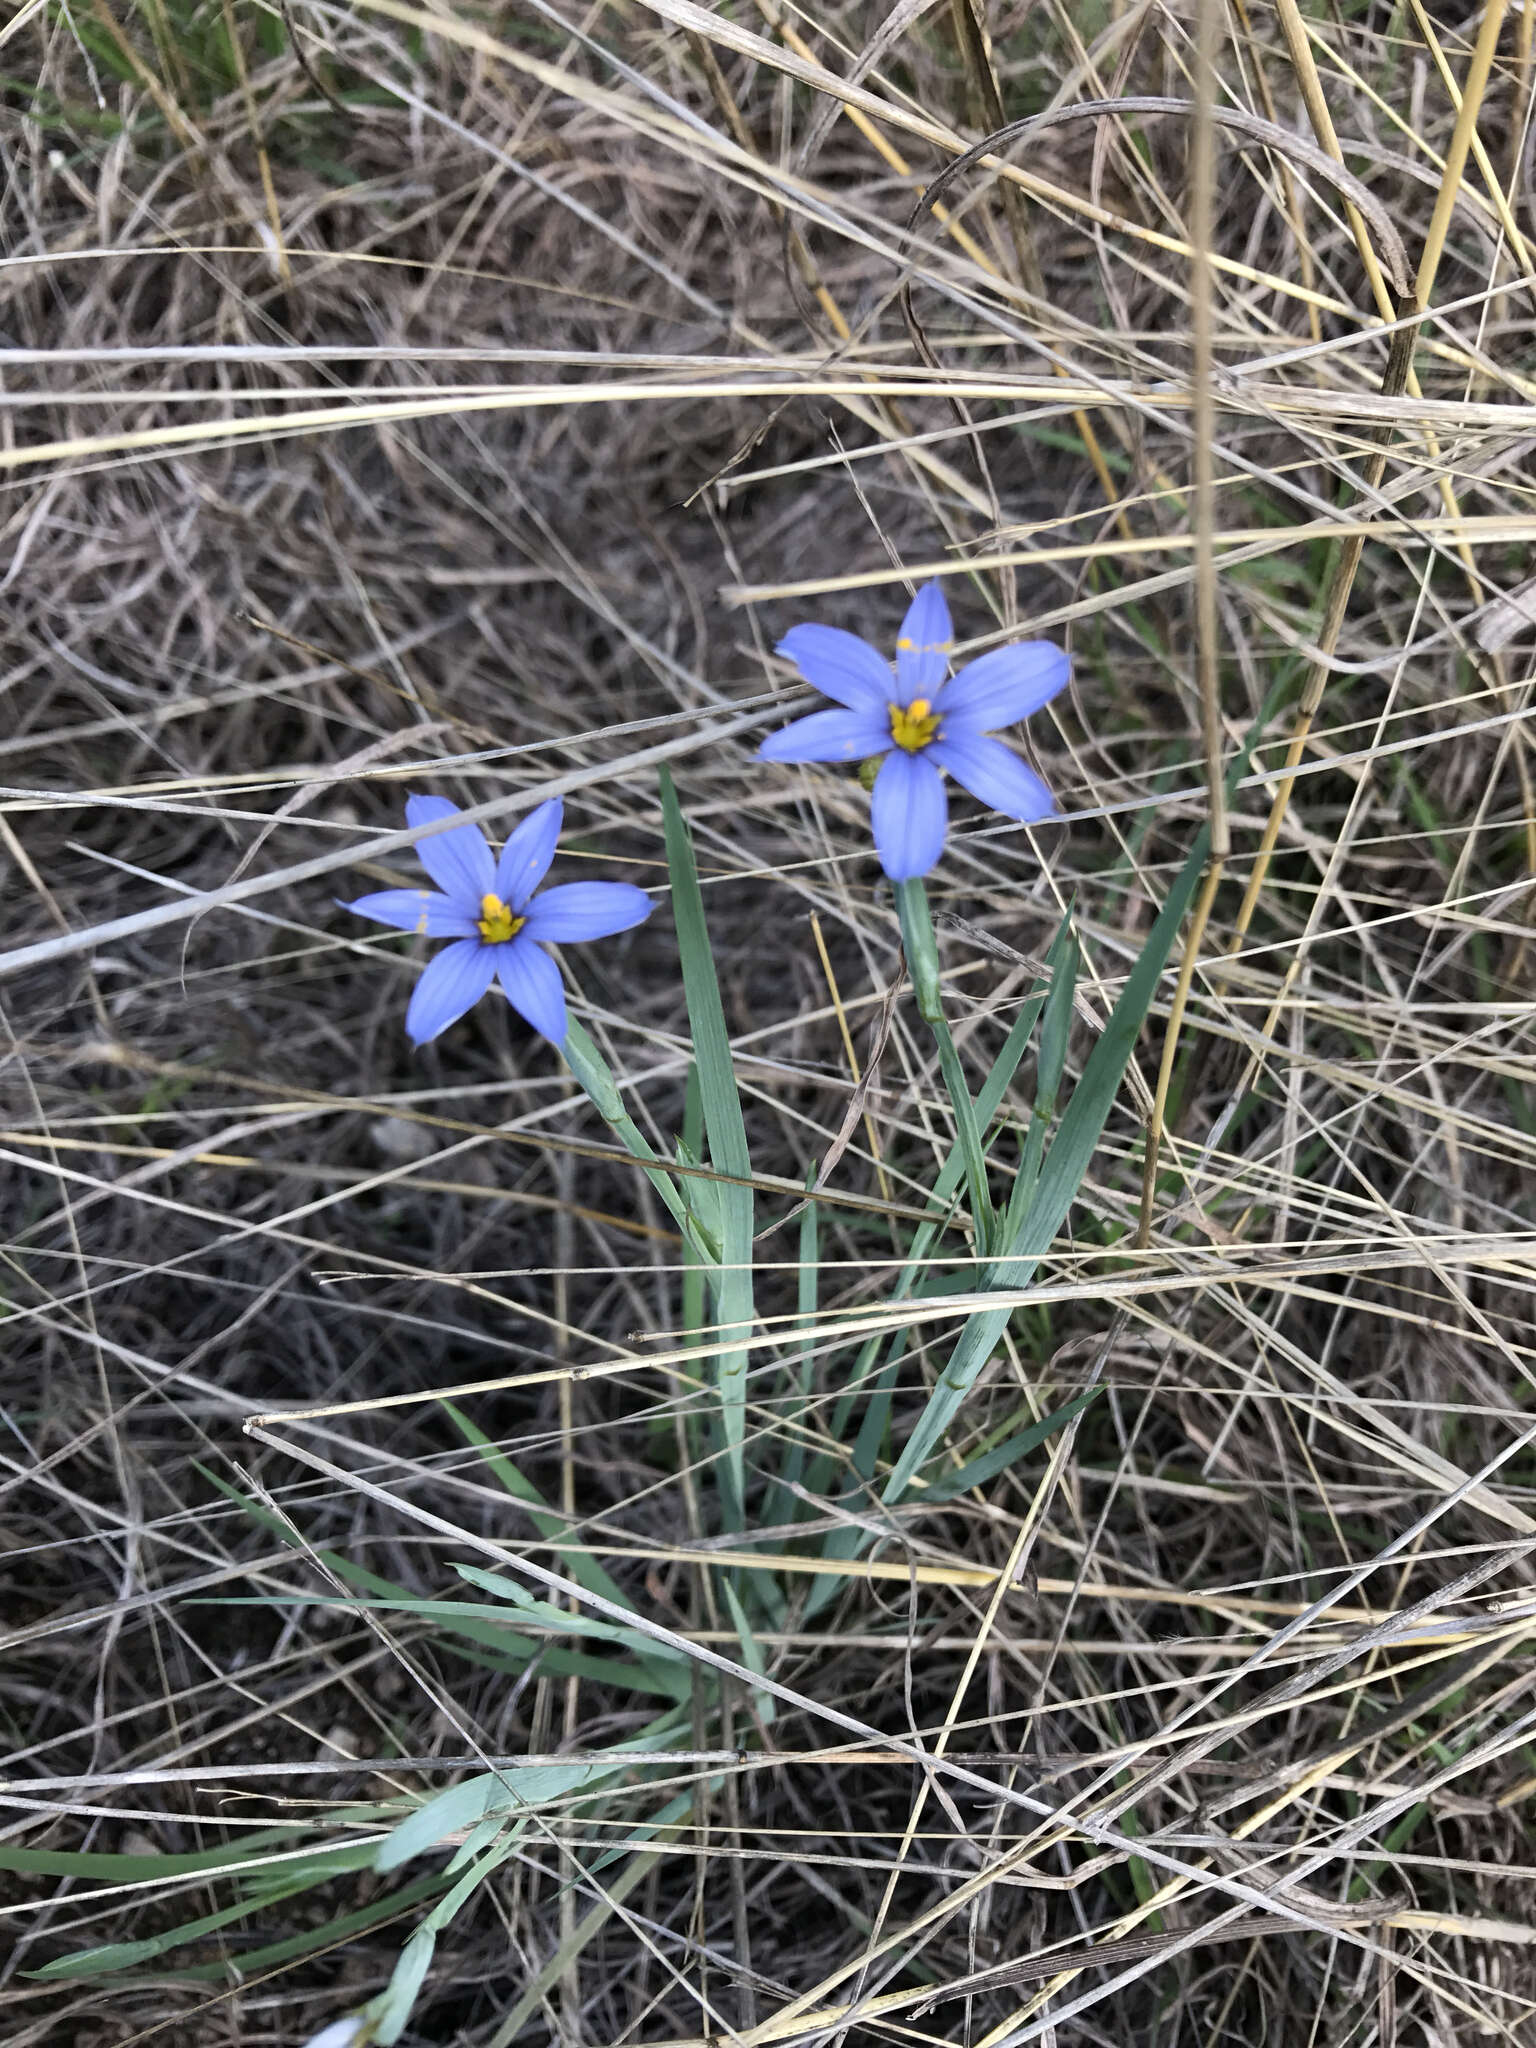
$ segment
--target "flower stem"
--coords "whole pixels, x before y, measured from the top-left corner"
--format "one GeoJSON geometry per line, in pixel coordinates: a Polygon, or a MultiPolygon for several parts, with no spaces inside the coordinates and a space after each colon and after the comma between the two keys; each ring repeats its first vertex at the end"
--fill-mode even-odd
{"type": "Polygon", "coordinates": [[[972,1099],[944,1014],[938,952],[925,887],[920,877],[894,883],[906,960],[919,1010],[934,1035],[941,1072],[951,1103],[967,1182],[978,1249],[984,1252],[992,1250],[994,1215],[987,1182],[985,1158],[972,1099]]]}
{"type": "Polygon", "coordinates": [[[620,1092],[608,1066],[587,1033],[574,1018],[568,1018],[566,1038],[560,1048],[570,1071],[612,1132],[643,1169],[691,1246],[708,1261],[718,1260],[718,1247],[712,1249],[701,1238],[697,1221],[673,1177],[624,1108],[620,1092]]]}

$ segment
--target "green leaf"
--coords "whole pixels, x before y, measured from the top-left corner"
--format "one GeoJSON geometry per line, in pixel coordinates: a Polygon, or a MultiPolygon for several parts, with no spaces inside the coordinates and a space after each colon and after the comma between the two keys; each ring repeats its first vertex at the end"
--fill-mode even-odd
{"type": "MultiPolygon", "coordinates": [[[[479,1452],[487,1466],[507,1493],[524,1505],[539,1535],[560,1548],[568,1534],[566,1518],[555,1513],[532,1483],[455,1403],[443,1398],[441,1405],[458,1430],[479,1452]]],[[[623,1590],[598,1561],[577,1548],[560,1549],[565,1568],[575,1581],[618,1606],[632,1607],[623,1590]]]]}
{"type": "MultiPolygon", "coordinates": [[[[989,1127],[1000,1106],[1028,1046],[1047,997],[1046,986],[1036,983],[1024,1003],[976,1099],[977,1117],[983,1132],[989,1127]]],[[[964,1160],[956,1146],[942,1168],[929,1198],[930,1206],[938,1212],[946,1211],[964,1176],[964,1160]]],[[[910,1258],[896,1290],[898,1295],[909,1292],[938,1233],[938,1222],[922,1226],[915,1234],[910,1258]]],[[[1065,918],[1056,938],[1068,926],[1065,918]]]]}
{"type": "Polygon", "coordinates": [[[403,1948],[388,1986],[375,2007],[373,2039],[383,2048],[391,2048],[403,2032],[432,1960],[436,1938],[433,1928],[425,1924],[414,1932],[403,1948]]]}
{"type": "MultiPolygon", "coordinates": [[[[766,1663],[742,1603],[728,1576],[721,1580],[742,1651],[742,1662],[760,1679],[766,1675],[766,1663]]],[[[774,1719],[776,1703],[774,1696],[765,1690],[757,1694],[756,1711],[761,1722],[766,1726],[774,1719]]]]}
{"type": "MultiPolygon", "coordinates": [[[[906,1346],[905,1331],[895,1333],[887,1365],[875,1376],[875,1362],[885,1339],[869,1339],[861,1349],[852,1376],[853,1387],[838,1401],[830,1433],[838,1443],[845,1440],[860,1390],[873,1386],[854,1448],[851,1469],[863,1479],[871,1478],[891,1404],[897,1366],[906,1346]]],[[[977,1098],[977,1115],[983,1130],[991,1124],[1025,1053],[1046,999],[1046,987],[1037,983],[1021,1008],[977,1098]]],[[[921,1225],[914,1234],[910,1254],[893,1287],[891,1299],[906,1298],[926,1277],[926,1258],[939,1233],[943,1211],[959,1187],[965,1168],[959,1145],[954,1147],[942,1168],[930,1198],[936,1220],[921,1225]]],[[[822,1556],[837,1559],[853,1558],[867,1539],[857,1527],[831,1529],[823,1539],[822,1556]]],[[[807,1621],[834,1599],[842,1581],[827,1574],[816,1578],[804,1599],[807,1621]]],[[[806,1482],[808,1492],[825,1494],[835,1463],[825,1452],[813,1460],[806,1482]]]]}
{"type": "MultiPolygon", "coordinates": [[[[1064,1220],[1088,1170],[1164,968],[1209,856],[1209,827],[1199,833],[1073,1093],[1040,1176],[1037,1191],[1004,1256],[987,1272],[986,1286],[1013,1291],[1026,1285],[1064,1220]]],[[[963,1327],[949,1362],[887,1484],[883,1499],[889,1503],[899,1498],[948,1425],[998,1343],[1011,1313],[1009,1309],[978,1311],[963,1327]]],[[[1277,698],[1272,690],[1226,773],[1229,799],[1244,772],[1277,698]]]]}
{"type": "MultiPolygon", "coordinates": [[[[506,1491],[526,1506],[538,1533],[556,1547],[572,1579],[616,1605],[634,1611],[624,1591],[598,1561],[567,1541],[568,1530],[565,1518],[554,1513],[522,1471],[496,1449],[482,1431],[451,1401],[441,1403],[458,1429],[475,1446],[506,1491]]],[[[666,1654],[647,1638],[639,1660],[650,1690],[678,1697],[676,1673],[667,1667],[666,1654]]],[[[618,1668],[606,1674],[605,1682],[623,1682],[618,1668]]]]}
{"type": "Polygon", "coordinates": [[[410,1814],[374,1850],[374,1869],[385,1873],[438,1845],[449,1836],[475,1827],[496,1814],[514,1815],[513,1826],[535,1809],[600,1784],[632,1769],[631,1752],[665,1748],[683,1732],[675,1712],[655,1719],[639,1736],[614,1746],[600,1758],[566,1764],[511,1764],[477,1775],[445,1790],[410,1814]]]}
{"type": "Polygon", "coordinates": [[[922,1491],[924,1501],[947,1500],[973,1488],[986,1484],[1022,1456],[1026,1455],[1066,1425],[1096,1399],[1101,1389],[1090,1388],[1029,1427],[1008,1437],[990,1449],[976,1456],[922,1491]]]}
{"type": "Polygon", "coordinates": [[[584,1029],[574,1017],[568,1019],[566,1036],[559,1047],[569,1069],[613,1133],[639,1163],[686,1238],[692,1229],[689,1209],[672,1176],[623,1107],[622,1098],[609,1067],[584,1029]]]}
{"type": "MultiPolygon", "coordinates": [[[[1090,1165],[1135,1044],[1208,856],[1209,833],[1203,829],[1185,862],[1072,1095],[1030,1203],[1005,1252],[985,1276],[988,1288],[1015,1290],[1026,1285],[1060,1229],[1090,1165]]],[[[949,1361],[899,1459],[882,1496],[887,1505],[899,1499],[938,1442],[1001,1339],[1013,1310],[1005,1307],[975,1312],[962,1328],[949,1361]]]]}
{"type": "Polygon", "coordinates": [[[1048,1116],[1038,1109],[1030,1122],[1024,1141],[1012,1191],[1002,1227],[1004,1243],[1016,1243],[1038,1188],[1048,1116]]]}
{"type": "MultiPolygon", "coordinates": [[[[503,1623],[484,1620],[462,1603],[419,1598],[340,1553],[322,1549],[314,1554],[340,1579],[370,1597],[348,1602],[327,1595],[315,1596],[312,1602],[345,1608],[356,1606],[420,1614],[441,1622],[446,1632],[495,1652],[501,1669],[508,1658],[523,1665],[540,1656],[543,1668],[556,1675],[588,1677],[596,1681],[674,1696],[676,1686],[669,1675],[663,1682],[650,1658],[638,1673],[633,1665],[586,1657],[510,1633],[503,1623]]],[[[248,1499],[220,1476],[201,1464],[196,1467],[212,1485],[280,1539],[306,1556],[288,1525],[259,1503],[248,1499]]],[[[221,1605],[248,1604],[273,1607],[283,1604],[274,1598],[243,1602],[237,1599],[207,1603],[221,1605]]],[[[572,1551],[572,1576],[587,1584],[573,1560],[579,1553],[572,1551]]],[[[615,1589],[611,1596],[626,1605],[622,1593],[615,1589]]],[[[603,1585],[591,1583],[588,1590],[605,1591],[603,1585]]]]}
{"type": "MultiPolygon", "coordinates": [[[[685,1242],[681,1288],[681,1327],[684,1342],[692,1348],[705,1342],[707,1270],[718,1263],[721,1222],[714,1184],[685,1181],[702,1249],[696,1249],[693,1241],[685,1242]],[[700,1220],[702,1209],[708,1208],[708,1225],[700,1220]]],[[[685,1087],[683,1130],[677,1142],[678,1160],[693,1165],[701,1164],[704,1142],[703,1108],[696,1061],[690,1060],[685,1087]]],[[[699,1452],[695,1416],[688,1412],[682,1424],[690,1461],[698,1460],[699,1452]]],[[[659,1415],[651,1425],[653,1435],[666,1434],[669,1424],[659,1415]]]]}
{"type": "Polygon", "coordinates": [[[270,1872],[276,1882],[256,1894],[149,1938],[99,1946],[58,1958],[23,1974],[38,1980],[81,1979],[122,1972],[260,1913],[270,1905],[329,1882],[339,1873],[367,1868],[373,1851],[368,1843],[318,1859],[289,1863],[270,1872]]]}
{"type": "Polygon", "coordinates": [[[1005,1042],[977,1098],[978,1114],[985,1130],[996,1114],[1032,1036],[1046,999],[1046,987],[1037,982],[1023,1003],[1005,1042]]]}
{"type": "MultiPolygon", "coordinates": [[[[675,923],[711,1165],[732,1179],[718,1184],[720,1257],[711,1282],[722,1332],[749,1336],[754,1320],[753,1270],[754,1226],[750,1157],[727,1029],[706,925],[702,895],[690,835],[665,766],[659,773],[675,923]]],[[[745,1487],[744,1445],[748,1351],[731,1347],[720,1354],[717,1371],[725,1455],[721,1500],[728,1526],[741,1528],[745,1487]]]]}
{"type": "MultiPolygon", "coordinates": [[[[515,1831],[509,1831],[503,1838],[484,1850],[429,1912],[404,1945],[386,1990],[365,2010],[371,2023],[365,2038],[386,2048],[397,2040],[407,2024],[433,1957],[437,1934],[454,1919],[481,1884],[515,1852],[515,1831]]],[[[466,1860],[462,1849],[452,1868],[466,1860]]]]}
{"type": "MultiPolygon", "coordinates": [[[[803,1479],[806,1459],[806,1439],[801,1426],[810,1401],[815,1369],[815,1344],[809,1340],[801,1344],[796,1386],[798,1402],[786,1412],[785,1449],[778,1482],[764,1509],[765,1524],[794,1521],[803,1512],[800,1500],[793,1490],[803,1479]]],[[[820,1262],[819,1206],[809,1194],[815,1185],[818,1170],[813,1164],[806,1173],[807,1200],[800,1216],[797,1267],[797,1306],[802,1327],[813,1327],[817,1318],[820,1262]]]]}
{"type": "MultiPolygon", "coordinates": [[[[37,1969],[21,1972],[24,1977],[35,1980],[56,1980],[66,1978],[84,1978],[120,1971],[157,1957],[181,1935],[190,1940],[196,1932],[206,1931],[206,1922],[192,1923],[170,1935],[101,1946],[51,1960],[37,1969]]],[[[217,1924],[221,1924],[221,1916],[207,1916],[217,1924]]],[[[252,1908],[242,1905],[241,1912],[249,1912],[252,1908]]]]}
{"type": "Polygon", "coordinates": [[[445,1790],[405,1818],[375,1850],[374,1868],[388,1873],[463,1831],[475,1829],[496,1816],[533,1809],[600,1781],[620,1767],[590,1763],[565,1766],[503,1766],[499,1773],[481,1773],[445,1790]]]}
{"type": "Polygon", "coordinates": [[[944,1015],[936,945],[925,887],[920,877],[897,882],[895,888],[904,952],[915,990],[919,1012],[929,1024],[938,1051],[941,1071],[954,1115],[958,1153],[968,1184],[975,1238],[980,1251],[993,1251],[993,1217],[979,1123],[962,1066],[944,1015]]]}
{"type": "Polygon", "coordinates": [[[692,1221],[694,1234],[691,1243],[697,1245],[708,1267],[716,1267],[722,1255],[722,1237],[723,1225],[720,1202],[720,1184],[698,1172],[703,1164],[703,1154],[685,1135],[676,1140],[676,1153],[679,1165],[684,1169],[684,1181],[688,1190],[686,1202],[692,1221]]]}
{"type": "Polygon", "coordinates": [[[461,1831],[475,1828],[491,1814],[505,1812],[511,1803],[511,1795],[498,1778],[485,1772],[444,1790],[405,1818],[375,1850],[375,1868],[380,1871],[392,1870],[461,1831]]]}
{"type": "MultiPolygon", "coordinates": [[[[491,1814],[470,1830],[453,1854],[445,1867],[445,1875],[456,1876],[483,1857],[492,1846],[501,1843],[509,1833],[501,1814],[491,1814]]],[[[510,1839],[504,1845],[509,1853],[512,1846],[510,1839]]],[[[460,1889],[457,1883],[454,1888],[455,1893],[460,1889]]]]}
{"type": "MultiPolygon", "coordinates": [[[[852,1470],[858,1478],[866,1482],[873,1477],[885,1438],[901,1362],[906,1352],[907,1332],[899,1329],[892,1338],[889,1356],[875,1384],[861,1421],[852,1456],[852,1470]]],[[[857,1532],[849,1531],[829,1533],[853,1535],[857,1532]]]]}
{"type": "Polygon", "coordinates": [[[243,1835],[239,1844],[177,1854],[134,1855],[109,1852],[35,1850],[0,1844],[0,1871],[18,1874],[67,1877],[118,1883],[184,1877],[212,1871],[225,1872],[231,1864],[257,1861],[259,1851],[291,1844],[304,1825],[298,1821],[291,1827],[266,1829],[243,1835]]]}
{"type": "Polygon", "coordinates": [[[1053,1118],[1065,1064],[1080,962],[1080,946],[1070,926],[1065,923],[1052,949],[1052,976],[1042,1022],[1036,1096],[1037,1114],[1053,1118]]]}
{"type": "MultiPolygon", "coordinates": [[[[695,1793],[690,1789],[675,1796],[664,1804],[649,1821],[637,1824],[626,1837],[602,1852],[588,1867],[588,1875],[594,1875],[630,1855],[658,1836],[674,1828],[689,1817],[695,1803],[695,1793]]],[[[706,1780],[706,1788],[712,1795],[718,1792],[723,1779],[717,1775],[706,1780]]]]}
{"type": "MultiPolygon", "coordinates": [[[[1022,1005],[977,1098],[977,1117],[984,1131],[995,1117],[1033,1035],[1048,993],[1044,982],[1037,982],[1022,1005]]],[[[925,1276],[927,1256],[939,1234],[943,1217],[962,1180],[965,1165],[958,1146],[954,1147],[941,1170],[929,1200],[936,1219],[919,1227],[913,1238],[909,1256],[894,1285],[891,1299],[908,1297],[925,1276]]],[[[821,1549],[824,1557],[853,1557],[864,1540],[858,1531],[838,1529],[828,1532],[821,1549]]],[[[882,1339],[870,1339],[861,1350],[852,1377],[855,1391],[870,1386],[882,1339]]],[[[806,1598],[807,1618],[825,1606],[836,1594],[841,1581],[825,1575],[814,1582],[806,1598]]],[[[823,1495],[829,1484],[834,1461],[825,1453],[813,1459],[806,1490],[823,1495]]],[[[831,1433],[836,1441],[844,1441],[856,1402],[856,1391],[844,1395],[835,1412],[831,1433]]],[[[891,1377],[887,1369],[873,1381],[872,1405],[879,1405],[881,1430],[890,1401],[891,1377]]],[[[905,1347],[904,1332],[892,1339],[892,1361],[899,1359],[905,1347]]],[[[867,1479],[874,1471],[872,1459],[867,1467],[854,1466],[867,1479]]],[[[1064,916],[1053,946],[1069,926],[1064,916]]],[[[862,1454],[864,1433],[861,1429],[855,1460],[862,1454]]]]}
{"type": "Polygon", "coordinates": [[[468,1582],[515,1607],[528,1620],[561,1632],[614,1642],[661,1662],[682,1667],[681,1697],[691,1697],[691,1659],[668,1644],[659,1643],[642,1631],[611,1623],[580,1610],[569,1610],[539,1598],[513,1579],[468,1564],[456,1563],[453,1569],[468,1582]]]}
{"type": "MultiPolygon", "coordinates": [[[[222,1984],[247,1981],[247,1973],[261,1971],[318,1952],[331,1952],[340,1943],[398,1916],[442,1889],[446,1881],[442,1873],[431,1873],[350,1913],[331,1918],[302,1932],[251,1950],[241,1950],[236,1958],[181,1968],[170,1977],[173,1982],[222,1984]]],[[[157,1983],[164,1983],[169,1973],[162,1968],[155,1973],[157,1983]]]]}

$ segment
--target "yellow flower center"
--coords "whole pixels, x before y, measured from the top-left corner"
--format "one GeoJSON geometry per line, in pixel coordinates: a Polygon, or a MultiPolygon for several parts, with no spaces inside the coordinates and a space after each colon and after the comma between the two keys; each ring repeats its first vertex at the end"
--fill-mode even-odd
{"type": "Polygon", "coordinates": [[[527,919],[516,915],[495,893],[483,894],[481,902],[481,916],[477,924],[481,936],[488,945],[509,942],[523,926],[527,919]]]}
{"type": "Polygon", "coordinates": [[[907,707],[891,704],[890,709],[890,728],[894,745],[911,754],[922,750],[936,737],[940,724],[940,715],[932,710],[928,698],[917,698],[907,707]]]}

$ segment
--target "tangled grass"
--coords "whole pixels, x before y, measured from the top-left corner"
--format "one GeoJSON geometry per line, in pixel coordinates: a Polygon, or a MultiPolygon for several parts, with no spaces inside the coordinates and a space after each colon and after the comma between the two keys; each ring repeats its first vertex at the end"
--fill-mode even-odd
{"type": "MultiPolygon", "coordinates": [[[[4,1318],[3,2033],[11,2044],[295,2044],[378,1994],[445,1883],[440,1851],[390,1876],[378,1845],[427,1801],[490,1770],[565,1769],[499,1867],[442,1926],[403,2039],[502,2048],[517,2042],[1371,2043],[1536,2042],[1532,1151],[1532,287],[1531,8],[1090,5],[467,7],[30,3],[4,27],[11,240],[1,267],[4,527],[4,1318]],[[949,1128],[852,778],[756,764],[756,741],[803,699],[773,642],[806,616],[888,640],[907,585],[943,574],[969,652],[1029,630],[1072,646],[1074,688],[1030,729],[1064,819],[1025,831],[962,803],[933,896],[961,1057],[985,1076],[1069,907],[1084,959],[1065,1057],[1069,1093],[1204,822],[1218,854],[1074,1206],[948,1440],[967,1482],[883,1503],[879,1481],[943,1363],[955,1301],[891,1296],[949,1128]],[[657,765],[667,762],[692,826],[759,1199],[747,1534],[726,1528],[696,1432],[710,1313],[669,1217],[546,1048],[489,1005],[417,1058],[400,1030],[417,951],[365,936],[332,899],[405,874],[404,790],[444,792],[501,830],[546,793],[565,792],[571,859],[666,892],[657,765]],[[653,1637],[692,1646],[683,1742],[591,1785],[574,1765],[645,1737],[657,1703],[619,1688],[546,1616],[513,1639],[452,1571],[502,1560],[621,1593],[653,1637]],[[849,1330],[907,1336],[873,1398],[849,1330]],[[1096,102],[968,157],[1008,124],[1096,102]],[[1258,735],[1229,806],[1220,776],[1258,735]]],[[[699,1124],[674,937],[661,916],[580,961],[582,1013],[658,1152],[699,1124]]],[[[932,1270],[963,1296],[981,1262],[956,1230],[932,1270]]]]}

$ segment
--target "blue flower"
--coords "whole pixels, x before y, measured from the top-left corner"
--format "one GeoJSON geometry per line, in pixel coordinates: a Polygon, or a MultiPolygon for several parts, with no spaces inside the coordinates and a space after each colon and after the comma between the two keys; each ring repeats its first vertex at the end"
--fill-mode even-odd
{"type": "Polygon", "coordinates": [[[940,857],[947,829],[947,800],[940,771],[945,770],[987,806],[1026,823],[1051,816],[1055,802],[1041,778],[1001,742],[984,736],[1026,717],[1050,701],[1068,682],[1069,657],[1046,640],[1014,643],[986,653],[945,681],[953,633],[948,606],[938,582],[921,587],[906,613],[897,642],[895,671],[872,645],[849,632],[817,624],[796,625],[776,649],[796,663],[807,682],[844,708],[814,712],[766,738],[759,757],[780,762],[846,762],[884,756],[872,786],[871,815],[876,849],[886,876],[898,881],[926,875],[940,857]]]}
{"type": "MultiPolygon", "coordinates": [[[[655,907],[645,892],[628,884],[594,881],[568,883],[534,895],[554,856],[562,822],[562,803],[552,798],[530,813],[512,832],[496,860],[480,830],[468,824],[420,840],[415,851],[436,889],[393,889],[369,894],[343,907],[388,926],[454,940],[430,961],[417,983],[406,1016],[406,1031],[418,1047],[437,1036],[476,1003],[496,978],[513,1007],[539,1033],[559,1045],[567,1034],[566,1005],[559,971],[542,944],[576,942],[610,935],[641,924],[655,907]]],[[[406,806],[407,824],[418,828],[458,815],[457,806],[440,797],[411,795],[406,806]]]]}

